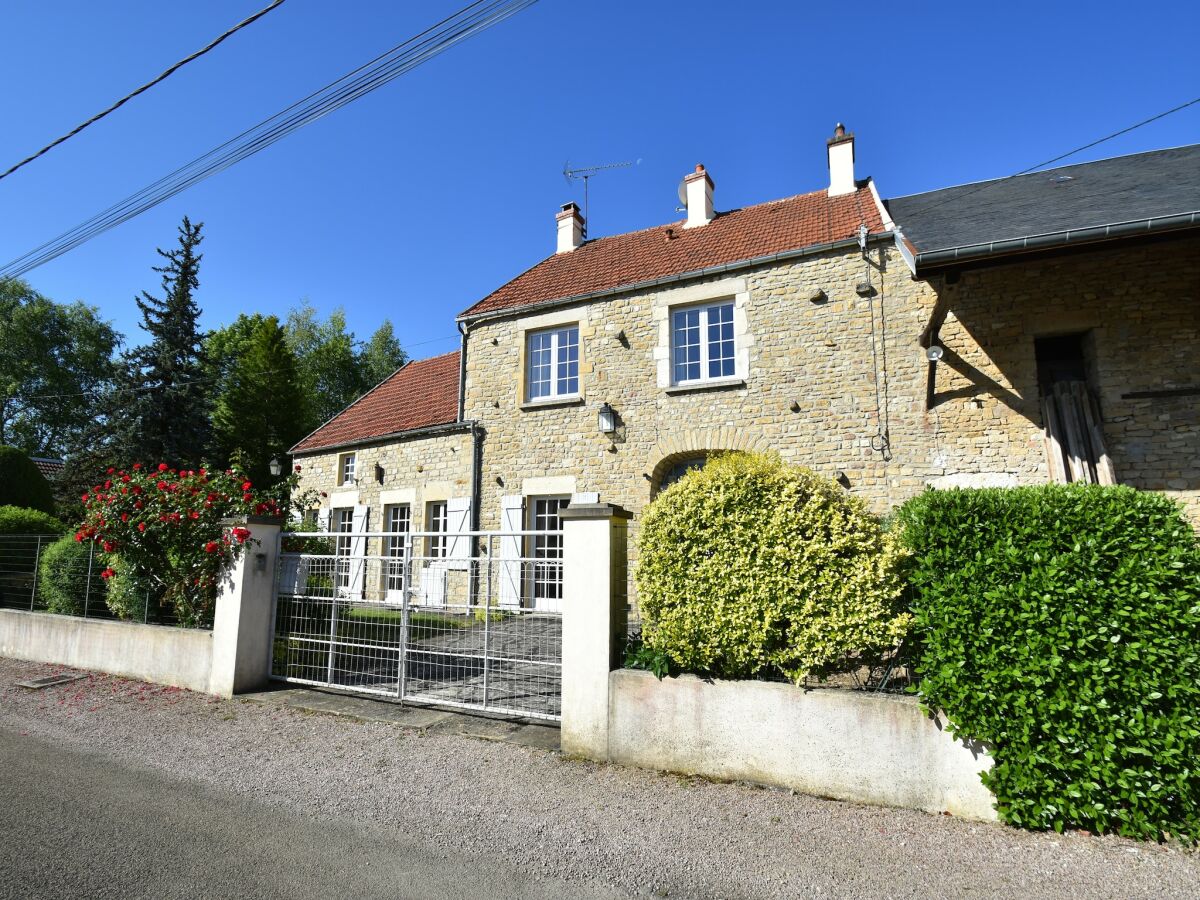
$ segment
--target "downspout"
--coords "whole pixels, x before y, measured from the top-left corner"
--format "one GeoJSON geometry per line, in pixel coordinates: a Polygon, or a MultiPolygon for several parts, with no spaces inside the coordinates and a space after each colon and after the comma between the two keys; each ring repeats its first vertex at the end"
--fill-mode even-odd
{"type": "MultiPolygon", "coordinates": [[[[476,421],[472,419],[470,423],[472,455],[471,472],[471,531],[480,531],[481,513],[480,509],[481,497],[481,479],[482,455],[481,432],[476,421]]],[[[458,418],[460,422],[464,421],[468,325],[461,321],[457,323],[460,333],[460,363],[458,409],[458,418]]]]}

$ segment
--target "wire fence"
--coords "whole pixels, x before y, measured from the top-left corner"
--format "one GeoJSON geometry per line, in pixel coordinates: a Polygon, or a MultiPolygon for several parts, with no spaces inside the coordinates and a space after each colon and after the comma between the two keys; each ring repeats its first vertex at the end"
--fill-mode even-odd
{"type": "Polygon", "coordinates": [[[0,608],[76,616],[84,618],[179,626],[179,620],[171,608],[164,608],[152,592],[125,583],[111,584],[100,574],[107,567],[93,543],[75,543],[73,536],[47,535],[0,535],[0,608]]]}
{"type": "Polygon", "coordinates": [[[502,533],[386,532],[283,536],[278,570],[273,675],[290,681],[355,690],[413,701],[542,719],[558,719],[561,706],[562,533],[558,531],[502,533]]]}

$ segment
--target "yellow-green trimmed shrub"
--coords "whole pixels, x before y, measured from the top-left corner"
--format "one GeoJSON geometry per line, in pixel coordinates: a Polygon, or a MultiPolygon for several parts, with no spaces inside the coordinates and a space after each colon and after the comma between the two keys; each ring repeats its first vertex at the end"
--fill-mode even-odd
{"type": "Polygon", "coordinates": [[[804,469],[787,465],[774,455],[731,453],[712,458],[704,468],[692,471],[653,500],[642,520],[636,578],[646,648],[668,656],[681,670],[738,679],[783,675],[795,681],[859,664],[854,655],[873,654],[893,647],[905,633],[909,619],[903,608],[900,566],[904,553],[861,503],[832,482],[804,469]]]}

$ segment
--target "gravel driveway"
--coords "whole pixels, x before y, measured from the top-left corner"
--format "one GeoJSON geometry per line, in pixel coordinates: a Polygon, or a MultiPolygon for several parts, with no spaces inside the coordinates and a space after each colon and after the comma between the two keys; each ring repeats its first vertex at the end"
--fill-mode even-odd
{"type": "Polygon", "coordinates": [[[909,811],[883,809],[572,760],[547,752],[435,732],[426,733],[239,701],[220,701],[183,691],[98,675],[56,688],[28,692],[12,682],[59,671],[55,668],[0,659],[0,729],[141,763],[206,787],[316,820],[341,818],[392,830],[432,852],[487,861],[499,856],[516,871],[583,884],[602,883],[634,897],[765,898],[836,897],[1200,897],[1200,854],[1110,838],[1034,834],[909,811]]]}

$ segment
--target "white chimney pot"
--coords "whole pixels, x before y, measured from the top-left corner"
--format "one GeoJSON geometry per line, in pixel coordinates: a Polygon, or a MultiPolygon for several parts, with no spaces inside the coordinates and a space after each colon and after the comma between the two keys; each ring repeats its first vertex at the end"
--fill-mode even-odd
{"type": "Polygon", "coordinates": [[[698,164],[694,172],[687,175],[684,179],[686,194],[687,216],[686,228],[703,226],[715,218],[713,199],[714,183],[702,164],[698,164]]]}
{"type": "Polygon", "coordinates": [[[834,136],[827,140],[828,163],[830,175],[829,197],[855,193],[857,189],[854,170],[854,135],[846,132],[844,125],[838,123],[834,136]]]}
{"type": "Polygon", "coordinates": [[[583,243],[584,220],[576,203],[570,202],[561,207],[560,212],[556,214],[557,228],[557,254],[567,253],[579,248],[583,243]]]}

